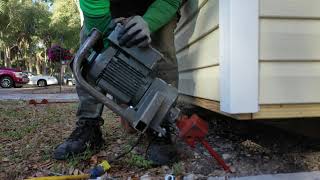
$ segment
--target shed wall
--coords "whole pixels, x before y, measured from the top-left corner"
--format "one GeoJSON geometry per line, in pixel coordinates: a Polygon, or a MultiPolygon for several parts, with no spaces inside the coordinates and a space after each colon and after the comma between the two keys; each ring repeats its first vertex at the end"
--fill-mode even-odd
{"type": "Polygon", "coordinates": [[[176,31],[176,41],[175,39],[176,46],[179,69],[179,90],[181,94],[204,98],[211,100],[219,101],[220,97],[219,96],[219,26],[218,28],[219,20],[219,5],[218,0],[193,0],[188,2],[182,7],[181,14],[182,12],[182,17],[179,22],[176,31]]]}
{"type": "MultiPolygon", "coordinates": [[[[320,5],[320,0],[260,0],[259,65],[259,104],[290,104],[313,103],[320,103],[320,13],[319,9],[320,5]]],[[[219,39],[221,35],[219,27],[219,0],[193,0],[187,2],[182,9],[182,17],[176,30],[176,45],[179,69],[179,90],[181,94],[208,99],[209,100],[220,101],[219,84],[220,75],[219,68],[219,39]]]]}
{"type": "Polygon", "coordinates": [[[320,103],[320,23],[320,0],[260,0],[260,89],[259,104],[279,104],[302,103],[320,103]]]}

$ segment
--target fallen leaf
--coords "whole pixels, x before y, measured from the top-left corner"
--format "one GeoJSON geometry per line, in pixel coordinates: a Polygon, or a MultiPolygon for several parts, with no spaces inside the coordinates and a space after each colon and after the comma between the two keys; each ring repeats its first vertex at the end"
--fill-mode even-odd
{"type": "Polygon", "coordinates": [[[101,151],[97,154],[96,155],[96,156],[101,157],[106,157],[107,156],[107,152],[105,151],[101,151]]]}
{"type": "Polygon", "coordinates": [[[93,155],[90,159],[90,164],[92,165],[96,165],[98,162],[98,156],[97,155],[93,155]]]}
{"type": "Polygon", "coordinates": [[[32,169],[38,169],[38,164],[33,164],[32,167],[32,169]]]}
{"type": "Polygon", "coordinates": [[[46,174],[42,172],[37,172],[32,176],[35,177],[41,177],[46,176],[46,174]]]}
{"type": "Polygon", "coordinates": [[[73,171],[73,175],[79,175],[80,174],[78,169],[76,169],[73,171]]]}
{"type": "Polygon", "coordinates": [[[9,162],[10,160],[7,158],[5,157],[1,159],[3,160],[1,161],[5,162],[9,162]]]}
{"type": "Polygon", "coordinates": [[[40,168],[43,169],[48,169],[52,167],[54,163],[52,162],[49,161],[51,160],[47,160],[47,161],[39,165],[40,168]]]}
{"type": "Polygon", "coordinates": [[[68,174],[72,175],[74,171],[74,167],[70,167],[72,168],[69,168],[69,173],[68,174]]]}

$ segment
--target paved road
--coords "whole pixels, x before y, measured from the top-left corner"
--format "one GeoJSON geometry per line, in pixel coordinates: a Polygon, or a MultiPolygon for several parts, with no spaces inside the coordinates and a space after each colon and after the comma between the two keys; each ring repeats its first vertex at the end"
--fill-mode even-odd
{"type": "Polygon", "coordinates": [[[52,94],[26,94],[16,93],[14,94],[1,94],[0,96],[0,100],[29,100],[33,99],[38,100],[46,99],[50,101],[78,101],[78,97],[77,94],[73,93],[52,94]]]}
{"type": "MultiPolygon", "coordinates": [[[[18,88],[12,88],[6,89],[4,88],[0,88],[0,96],[4,94],[21,94],[19,93],[26,94],[45,94],[60,93],[60,87],[58,86],[49,86],[45,87],[36,87],[18,88]]],[[[61,91],[62,89],[61,93],[75,93],[75,86],[62,86],[61,91]]]]}
{"type": "Polygon", "coordinates": [[[30,99],[40,100],[45,99],[53,101],[78,101],[78,97],[76,93],[75,92],[75,88],[73,87],[66,86],[62,87],[62,93],[58,93],[60,92],[60,87],[58,86],[47,86],[49,87],[41,88],[37,87],[25,88],[18,88],[4,89],[0,88],[0,100],[32,100],[30,99]]]}

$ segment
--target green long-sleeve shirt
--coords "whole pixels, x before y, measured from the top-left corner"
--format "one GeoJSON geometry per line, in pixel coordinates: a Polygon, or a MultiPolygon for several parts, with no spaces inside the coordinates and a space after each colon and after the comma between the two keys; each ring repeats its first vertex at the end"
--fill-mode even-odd
{"type": "MultiPolygon", "coordinates": [[[[83,12],[84,16],[84,24],[86,28],[87,34],[92,28],[96,28],[102,32],[107,34],[107,28],[111,20],[110,4],[110,0],[80,0],[80,7],[83,12]]],[[[156,31],[171,20],[171,19],[176,13],[181,4],[181,0],[155,0],[149,7],[145,14],[143,16],[144,20],[148,23],[149,28],[152,33],[156,31]]],[[[107,47],[107,41],[105,41],[105,47],[107,47]]]]}

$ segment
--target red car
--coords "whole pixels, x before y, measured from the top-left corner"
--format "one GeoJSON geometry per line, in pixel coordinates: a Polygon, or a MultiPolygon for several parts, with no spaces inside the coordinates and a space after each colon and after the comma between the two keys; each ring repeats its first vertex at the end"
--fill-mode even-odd
{"type": "Polygon", "coordinates": [[[9,68],[0,68],[0,86],[3,88],[21,87],[23,86],[21,85],[27,84],[29,81],[28,77],[21,71],[15,69],[9,68]]]}

